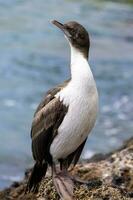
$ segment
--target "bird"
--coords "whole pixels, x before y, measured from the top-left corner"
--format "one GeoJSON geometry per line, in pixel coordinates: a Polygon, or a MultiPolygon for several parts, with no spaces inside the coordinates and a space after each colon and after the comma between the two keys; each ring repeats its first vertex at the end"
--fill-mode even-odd
{"type": "Polygon", "coordinates": [[[98,110],[98,93],[96,83],[94,78],[88,61],[89,59],[90,39],[89,34],[85,28],[82,25],[75,21],[70,21],[66,23],[61,23],[56,20],[52,20],[51,22],[62,31],[69,44],[71,53],[70,68],[71,73],[69,79],[49,90],[45,95],[35,112],[31,128],[32,152],[35,163],[28,182],[26,190],[36,192],[38,189],[39,184],[46,173],[49,165],[51,167],[52,171],[53,182],[60,197],[65,200],[70,200],[74,199],[73,194],[73,182],[68,173],[68,169],[72,163],[73,167],[77,164],[89,134],[94,126],[96,121],[98,110]],[[57,171],[57,161],[60,167],[57,171]]]}

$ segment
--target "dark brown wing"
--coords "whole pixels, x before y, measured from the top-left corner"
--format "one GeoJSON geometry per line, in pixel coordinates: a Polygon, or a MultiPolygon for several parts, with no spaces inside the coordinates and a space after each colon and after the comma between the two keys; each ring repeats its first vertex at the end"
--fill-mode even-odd
{"type": "Polygon", "coordinates": [[[41,102],[36,111],[34,117],[32,124],[31,132],[32,142],[32,148],[33,156],[35,160],[41,162],[44,160],[50,162],[51,156],[50,158],[49,149],[50,145],[53,139],[57,134],[57,130],[63,119],[68,109],[60,100],[54,97],[55,94],[59,91],[60,91],[63,86],[67,85],[68,81],[66,82],[53,90],[50,90],[45,97],[45,99],[41,102]]]}
{"type": "Polygon", "coordinates": [[[77,163],[79,159],[84,147],[87,140],[87,137],[84,142],[78,147],[74,154],[73,161],[73,162],[74,167],[77,163]]]}
{"type": "Polygon", "coordinates": [[[69,83],[70,79],[67,80],[63,82],[63,83],[58,85],[54,88],[49,90],[48,91],[41,102],[40,103],[37,108],[34,115],[35,116],[37,112],[41,109],[53,99],[56,93],[57,93],[64,87],[69,83]]]}
{"type": "MultiPolygon", "coordinates": [[[[67,166],[69,169],[69,167],[72,162],[74,167],[77,163],[79,159],[84,147],[87,140],[87,137],[84,142],[72,153],[69,155],[68,156],[65,160],[65,164],[67,161],[67,166]]],[[[62,162],[61,165],[63,164],[62,162]]],[[[62,166],[61,167],[62,169],[62,166]]]]}

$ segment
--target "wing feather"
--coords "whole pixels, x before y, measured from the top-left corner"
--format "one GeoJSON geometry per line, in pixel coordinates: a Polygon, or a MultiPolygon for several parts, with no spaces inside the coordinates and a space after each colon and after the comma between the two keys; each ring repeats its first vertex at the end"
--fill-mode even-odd
{"type": "Polygon", "coordinates": [[[54,97],[53,99],[38,111],[34,117],[32,124],[31,132],[32,142],[32,148],[33,156],[36,161],[42,162],[43,160],[48,161],[50,161],[51,158],[49,152],[50,145],[54,137],[57,135],[58,131],[57,131],[59,126],[61,123],[68,109],[59,99],[54,97]]]}
{"type": "Polygon", "coordinates": [[[66,87],[70,80],[69,78],[68,80],[67,80],[60,84],[55,87],[55,88],[48,90],[42,101],[41,101],[36,110],[34,115],[35,117],[36,113],[37,113],[46,105],[53,99],[56,94],[57,93],[64,87],[66,87]]]}
{"type": "Polygon", "coordinates": [[[66,159],[68,167],[69,167],[72,162],[74,167],[77,163],[79,159],[85,145],[87,138],[86,138],[84,142],[72,153],[69,155],[68,156],[66,159]]]}

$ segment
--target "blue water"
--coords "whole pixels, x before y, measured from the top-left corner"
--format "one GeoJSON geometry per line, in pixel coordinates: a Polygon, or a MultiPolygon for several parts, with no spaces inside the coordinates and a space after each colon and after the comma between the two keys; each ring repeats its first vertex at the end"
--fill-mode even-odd
{"type": "Polygon", "coordinates": [[[21,179],[23,176],[24,169],[32,165],[32,161],[30,145],[30,128],[33,114],[37,105],[41,99],[45,91],[69,77],[69,54],[68,45],[62,33],[55,27],[50,24],[50,19],[56,19],[62,22],[75,20],[83,24],[90,33],[91,42],[90,57],[89,61],[97,83],[100,99],[100,108],[98,120],[93,132],[90,136],[82,156],[87,158],[95,153],[103,152],[107,152],[121,145],[123,141],[133,135],[133,55],[133,6],[128,4],[123,4],[107,1],[81,0],[83,1],[67,0],[51,0],[47,1],[41,0],[0,0],[0,188],[7,186],[13,181],[21,179]]]}

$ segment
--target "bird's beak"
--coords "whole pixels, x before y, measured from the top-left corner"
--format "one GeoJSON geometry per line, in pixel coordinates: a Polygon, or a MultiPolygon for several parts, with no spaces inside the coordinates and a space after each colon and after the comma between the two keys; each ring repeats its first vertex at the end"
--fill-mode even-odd
{"type": "Polygon", "coordinates": [[[70,34],[63,24],[55,20],[52,20],[51,23],[53,24],[63,31],[65,35],[69,38],[71,38],[71,34],[70,34]]]}

